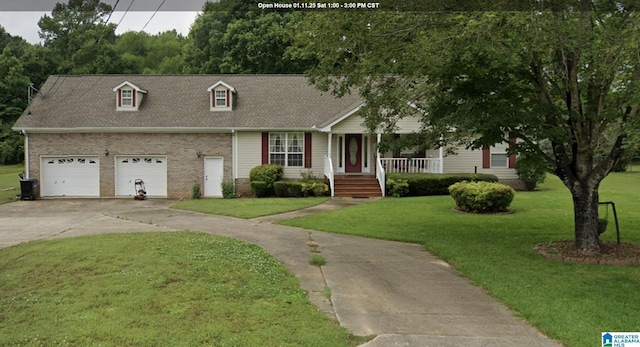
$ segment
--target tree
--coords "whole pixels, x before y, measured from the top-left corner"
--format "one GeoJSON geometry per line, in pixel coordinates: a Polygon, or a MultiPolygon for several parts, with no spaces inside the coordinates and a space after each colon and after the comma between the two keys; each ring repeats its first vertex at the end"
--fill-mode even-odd
{"type": "Polygon", "coordinates": [[[177,74],[181,72],[182,68],[182,52],[186,39],[174,30],[170,30],[156,35],[150,35],[144,32],[135,32],[131,31],[123,34],[116,39],[115,51],[121,56],[122,64],[122,69],[121,73],[146,74],[162,73],[163,74],[177,74]]]}
{"type": "Polygon", "coordinates": [[[476,149],[504,141],[511,135],[521,141],[511,149],[516,153],[533,153],[543,159],[571,192],[573,200],[576,249],[585,254],[600,254],[598,227],[598,185],[610,172],[628,147],[634,147],[639,127],[638,110],[640,102],[640,16],[620,2],[567,0],[534,3],[529,11],[462,12],[455,13],[395,12],[319,14],[297,37],[296,53],[316,52],[320,63],[308,72],[313,82],[321,88],[342,95],[356,89],[368,102],[362,113],[369,130],[392,132],[398,119],[411,114],[420,114],[424,125],[423,145],[465,144],[476,149]],[[605,129],[615,132],[608,144],[602,135],[605,129]],[[604,155],[596,153],[596,147],[608,147],[604,155]],[[551,144],[549,153],[542,150],[545,143],[551,144]],[[437,141],[439,134],[447,134],[442,141],[437,141]]]}
{"type": "Polygon", "coordinates": [[[300,73],[310,65],[310,61],[285,54],[286,48],[292,44],[295,25],[304,19],[306,13],[276,10],[272,11],[258,9],[257,1],[229,0],[222,0],[218,2],[206,3],[203,14],[197,17],[191,29],[184,50],[185,70],[189,73],[300,73]]]}
{"type": "Polygon", "coordinates": [[[121,70],[119,57],[114,50],[115,37],[115,24],[106,24],[106,18],[111,11],[111,6],[96,0],[69,0],[68,4],[60,3],[56,4],[50,16],[45,15],[39,20],[40,36],[44,41],[44,46],[49,49],[53,58],[57,63],[57,73],[66,74],[117,73],[121,70]]]}

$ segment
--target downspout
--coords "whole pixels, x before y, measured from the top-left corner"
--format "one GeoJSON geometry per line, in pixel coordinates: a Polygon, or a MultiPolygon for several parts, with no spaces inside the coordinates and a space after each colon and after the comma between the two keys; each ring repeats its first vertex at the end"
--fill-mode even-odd
{"type": "Polygon", "coordinates": [[[238,162],[237,157],[237,134],[234,128],[231,130],[232,138],[232,169],[233,183],[235,184],[236,180],[238,177],[238,170],[237,166],[238,162]]]}
{"type": "Polygon", "coordinates": [[[23,128],[22,133],[25,137],[24,142],[24,147],[25,167],[25,175],[24,179],[30,179],[29,157],[29,147],[28,136],[27,132],[23,128]]]}

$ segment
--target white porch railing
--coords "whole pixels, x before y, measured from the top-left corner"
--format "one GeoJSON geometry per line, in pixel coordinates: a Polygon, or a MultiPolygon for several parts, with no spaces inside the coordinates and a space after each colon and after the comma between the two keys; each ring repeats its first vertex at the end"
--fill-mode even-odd
{"type": "Polygon", "coordinates": [[[438,158],[411,158],[413,159],[405,158],[378,158],[382,166],[387,173],[443,173],[442,160],[438,158]]]}
{"type": "Polygon", "coordinates": [[[334,195],[334,186],[335,188],[334,179],[334,171],[331,158],[330,157],[325,155],[324,158],[324,174],[327,178],[329,181],[331,196],[332,198],[334,195]]]}
{"type": "Polygon", "coordinates": [[[376,177],[378,181],[381,190],[381,194],[383,198],[385,196],[386,182],[386,175],[385,170],[381,161],[382,158],[378,157],[377,156],[376,165],[376,177]]]}

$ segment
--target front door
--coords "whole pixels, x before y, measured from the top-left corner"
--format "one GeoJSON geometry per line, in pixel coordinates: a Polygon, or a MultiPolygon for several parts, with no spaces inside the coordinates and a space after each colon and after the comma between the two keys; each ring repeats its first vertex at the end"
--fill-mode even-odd
{"type": "Polygon", "coordinates": [[[205,176],[204,189],[204,197],[222,197],[222,191],[221,184],[223,180],[223,173],[224,169],[223,162],[223,158],[219,157],[207,157],[204,161],[205,176]]]}
{"type": "Polygon", "coordinates": [[[346,160],[345,165],[345,172],[352,173],[358,173],[362,172],[362,134],[346,134],[345,137],[345,156],[346,160]]]}

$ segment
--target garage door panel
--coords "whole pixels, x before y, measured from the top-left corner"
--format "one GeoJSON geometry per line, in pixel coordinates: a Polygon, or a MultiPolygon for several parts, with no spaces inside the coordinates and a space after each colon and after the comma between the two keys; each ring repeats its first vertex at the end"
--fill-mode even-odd
{"type": "Polygon", "coordinates": [[[45,157],[41,158],[41,196],[95,197],[99,196],[100,185],[99,176],[99,158],[96,156],[61,156],[57,157],[45,157]]]}
{"type": "Polygon", "coordinates": [[[133,196],[136,194],[135,187],[135,180],[139,179],[143,180],[145,187],[148,196],[167,197],[167,169],[166,156],[118,156],[116,159],[116,196],[133,196]]]}

